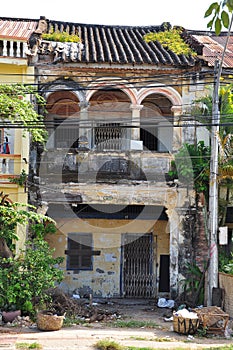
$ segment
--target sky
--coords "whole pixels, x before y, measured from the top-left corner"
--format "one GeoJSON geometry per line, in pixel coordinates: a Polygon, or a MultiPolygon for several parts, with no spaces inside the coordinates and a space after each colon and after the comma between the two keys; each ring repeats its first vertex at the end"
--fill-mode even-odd
{"type": "Polygon", "coordinates": [[[32,1],[30,0],[7,0],[1,7],[0,17],[26,18],[37,19],[44,15],[47,19],[68,22],[90,24],[142,26],[159,25],[165,22],[170,22],[172,26],[176,25],[184,27],[185,29],[202,30],[210,30],[206,27],[211,17],[205,18],[203,17],[210,4],[217,0],[144,0],[140,2],[133,0],[82,0],[84,1],[76,0],[59,1],[47,0],[32,1]]]}

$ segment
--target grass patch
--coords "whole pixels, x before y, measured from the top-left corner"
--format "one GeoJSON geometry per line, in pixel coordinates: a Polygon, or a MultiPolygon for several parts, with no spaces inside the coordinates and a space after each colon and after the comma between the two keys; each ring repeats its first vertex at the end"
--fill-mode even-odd
{"type": "Polygon", "coordinates": [[[68,316],[67,315],[64,319],[64,321],[63,326],[66,327],[70,327],[74,325],[79,325],[88,326],[86,325],[90,326],[90,324],[85,320],[80,318],[68,316]]]}
{"type": "Polygon", "coordinates": [[[126,350],[126,348],[122,346],[118,343],[117,342],[106,339],[105,340],[101,340],[96,343],[95,348],[99,350],[126,350]]]}
{"type": "Polygon", "coordinates": [[[203,348],[203,350],[233,350],[233,345],[228,345],[230,346],[226,345],[224,346],[223,344],[223,346],[215,347],[203,348]]]}
{"type": "Polygon", "coordinates": [[[138,348],[140,347],[129,346],[131,347],[127,347],[123,350],[153,350],[153,348],[143,347],[138,348]]]}
{"type": "Polygon", "coordinates": [[[130,339],[132,339],[142,341],[147,341],[162,342],[171,342],[175,340],[173,339],[168,337],[164,337],[160,338],[158,337],[150,338],[138,336],[131,336],[130,339]]]}
{"type": "Polygon", "coordinates": [[[147,321],[131,320],[127,321],[121,320],[117,320],[110,324],[110,326],[111,326],[119,328],[158,328],[159,326],[159,325],[152,321],[147,321]]]}
{"type": "Polygon", "coordinates": [[[152,348],[144,347],[125,346],[123,346],[118,343],[117,342],[106,339],[107,340],[102,340],[98,341],[95,345],[95,349],[100,350],[153,350],[152,348]]]}
{"type": "Polygon", "coordinates": [[[23,350],[30,350],[28,349],[41,350],[43,348],[41,344],[35,342],[33,343],[17,343],[15,344],[16,348],[16,349],[23,350]]]}

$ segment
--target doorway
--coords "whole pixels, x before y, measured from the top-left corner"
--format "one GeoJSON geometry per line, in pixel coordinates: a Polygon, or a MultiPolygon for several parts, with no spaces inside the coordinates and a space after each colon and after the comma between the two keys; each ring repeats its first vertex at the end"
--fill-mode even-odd
{"type": "Polygon", "coordinates": [[[122,296],[130,298],[153,298],[155,295],[155,285],[156,277],[154,273],[153,264],[154,259],[153,244],[153,237],[152,233],[142,235],[138,234],[124,234],[122,237],[122,257],[121,280],[121,292],[122,296]]]}

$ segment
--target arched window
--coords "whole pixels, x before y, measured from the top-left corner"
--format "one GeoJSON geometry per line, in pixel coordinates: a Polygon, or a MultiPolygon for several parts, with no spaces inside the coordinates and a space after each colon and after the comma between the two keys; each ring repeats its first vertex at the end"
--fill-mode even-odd
{"type": "Polygon", "coordinates": [[[140,139],[143,143],[144,150],[154,151],[161,152],[167,152],[172,149],[173,127],[173,123],[171,117],[171,103],[166,97],[159,94],[152,94],[147,96],[143,102],[143,108],[140,115],[140,139]]]}
{"type": "Polygon", "coordinates": [[[79,102],[78,98],[71,92],[63,90],[65,91],[53,92],[48,98],[46,108],[48,112],[46,119],[49,133],[50,137],[50,146],[57,148],[68,148],[77,147],[78,140],[79,136],[79,110],[80,112],[79,102]]]}
{"type": "Polygon", "coordinates": [[[92,96],[89,109],[89,118],[92,120],[93,124],[92,147],[100,151],[105,150],[125,150],[129,148],[130,131],[129,127],[131,124],[131,118],[130,101],[123,91],[115,89],[101,89],[92,96]]]}

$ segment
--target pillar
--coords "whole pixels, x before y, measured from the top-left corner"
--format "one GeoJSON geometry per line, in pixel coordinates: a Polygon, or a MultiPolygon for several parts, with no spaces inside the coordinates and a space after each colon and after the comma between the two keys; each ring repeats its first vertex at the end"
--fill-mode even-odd
{"type": "Polygon", "coordinates": [[[79,103],[80,109],[80,114],[79,133],[79,138],[80,146],[90,148],[92,144],[92,126],[90,122],[88,123],[89,118],[88,107],[89,109],[89,104],[87,101],[83,101],[79,103]]]}
{"type": "Polygon", "coordinates": [[[132,123],[133,127],[131,133],[131,139],[134,140],[140,140],[140,111],[142,110],[143,106],[141,105],[131,104],[130,109],[131,107],[132,113],[132,123]]]}
{"type": "Polygon", "coordinates": [[[182,128],[180,125],[182,109],[182,106],[174,106],[170,109],[173,113],[174,118],[173,125],[174,125],[173,132],[173,144],[172,151],[174,152],[178,151],[182,144],[182,128]]]}

